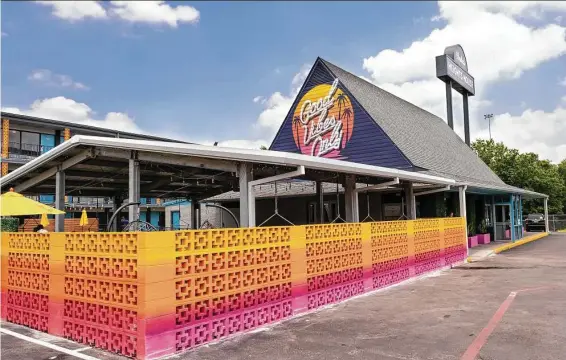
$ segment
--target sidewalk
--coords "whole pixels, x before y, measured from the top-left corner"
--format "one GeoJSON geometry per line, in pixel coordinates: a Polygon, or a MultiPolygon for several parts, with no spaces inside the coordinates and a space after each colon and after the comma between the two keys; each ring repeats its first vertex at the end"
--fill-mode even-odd
{"type": "Polygon", "coordinates": [[[475,262],[480,261],[488,257],[502,252],[510,249],[539,239],[547,236],[550,234],[542,232],[544,233],[530,233],[526,236],[520,240],[519,240],[514,243],[508,240],[498,240],[484,245],[480,245],[476,247],[469,249],[469,255],[466,262],[475,262]]]}
{"type": "Polygon", "coordinates": [[[498,241],[490,242],[489,244],[481,245],[469,249],[469,255],[467,259],[468,262],[476,262],[495,254],[494,250],[498,248],[506,245],[512,242],[509,241],[500,240],[498,241]]]}

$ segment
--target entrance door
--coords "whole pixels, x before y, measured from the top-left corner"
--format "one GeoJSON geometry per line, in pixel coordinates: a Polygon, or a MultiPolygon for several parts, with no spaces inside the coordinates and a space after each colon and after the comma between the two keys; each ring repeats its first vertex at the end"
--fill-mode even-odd
{"type": "Polygon", "coordinates": [[[495,221],[496,227],[497,240],[507,240],[511,239],[509,230],[510,226],[509,213],[509,205],[496,205],[496,209],[495,213],[496,217],[495,221]]]}

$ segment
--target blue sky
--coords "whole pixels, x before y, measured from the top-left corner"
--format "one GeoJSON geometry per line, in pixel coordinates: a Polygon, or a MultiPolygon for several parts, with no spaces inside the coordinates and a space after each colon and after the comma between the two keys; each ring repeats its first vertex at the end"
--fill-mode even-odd
{"type": "MultiPolygon", "coordinates": [[[[377,57],[388,48],[400,55],[413,44],[431,37],[434,31],[456,23],[455,17],[448,16],[436,21],[430,20],[439,14],[439,4],[432,2],[171,2],[169,6],[193,6],[201,14],[197,23],[181,22],[175,27],[162,23],[113,17],[70,20],[54,15],[53,7],[31,2],[2,2],[2,106],[28,111],[33,101],[61,96],[89,106],[95,113],[92,118],[103,119],[108,112],[126,113],[142,131],[198,141],[270,140],[271,132],[255,125],[269,104],[251,101],[256,96],[268,98],[277,91],[288,97],[294,94],[291,81],[305,64],[312,64],[318,55],[381,85],[380,77],[364,66],[364,58],[377,57]],[[66,75],[89,89],[31,80],[29,75],[39,69],[47,69],[53,74],[66,75]]],[[[559,84],[566,76],[564,52],[557,50],[531,67],[524,65],[520,77],[509,79],[504,76],[487,80],[481,101],[488,101],[480,111],[520,117],[525,110],[553,112],[561,103],[566,87],[559,84]]],[[[563,10],[545,10],[545,17],[522,21],[533,28],[556,24],[563,28],[564,22],[555,20],[563,10]]],[[[517,22],[518,18],[501,10],[504,15],[517,22]]],[[[418,82],[419,78],[406,78],[407,82],[418,82]]],[[[474,75],[474,63],[470,62],[470,72],[474,75]]],[[[400,90],[399,95],[414,101],[400,90]]]]}

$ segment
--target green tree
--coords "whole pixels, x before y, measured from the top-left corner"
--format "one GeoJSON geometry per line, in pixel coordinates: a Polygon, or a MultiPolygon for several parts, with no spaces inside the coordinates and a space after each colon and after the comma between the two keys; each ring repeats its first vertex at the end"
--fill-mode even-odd
{"type": "MultiPolygon", "coordinates": [[[[563,175],[566,171],[566,164],[554,164],[547,160],[540,160],[537,154],[533,153],[521,153],[516,149],[508,148],[502,143],[496,143],[492,140],[480,140],[473,142],[472,147],[483,161],[506,183],[510,185],[549,195],[549,213],[563,213],[566,209],[566,176],[563,175]]],[[[543,203],[539,200],[524,200],[524,213],[543,212],[543,203]]]]}
{"type": "Polygon", "coordinates": [[[268,150],[268,149],[265,145],[261,145],[260,148],[260,150],[268,150]]]}

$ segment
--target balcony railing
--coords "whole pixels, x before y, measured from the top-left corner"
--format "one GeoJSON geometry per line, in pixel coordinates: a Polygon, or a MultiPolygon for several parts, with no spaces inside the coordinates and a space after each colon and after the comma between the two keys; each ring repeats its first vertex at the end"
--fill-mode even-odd
{"type": "Polygon", "coordinates": [[[10,142],[8,150],[9,154],[8,158],[18,159],[25,160],[29,160],[35,158],[48,151],[54,148],[54,146],[20,143],[10,142]]]}

